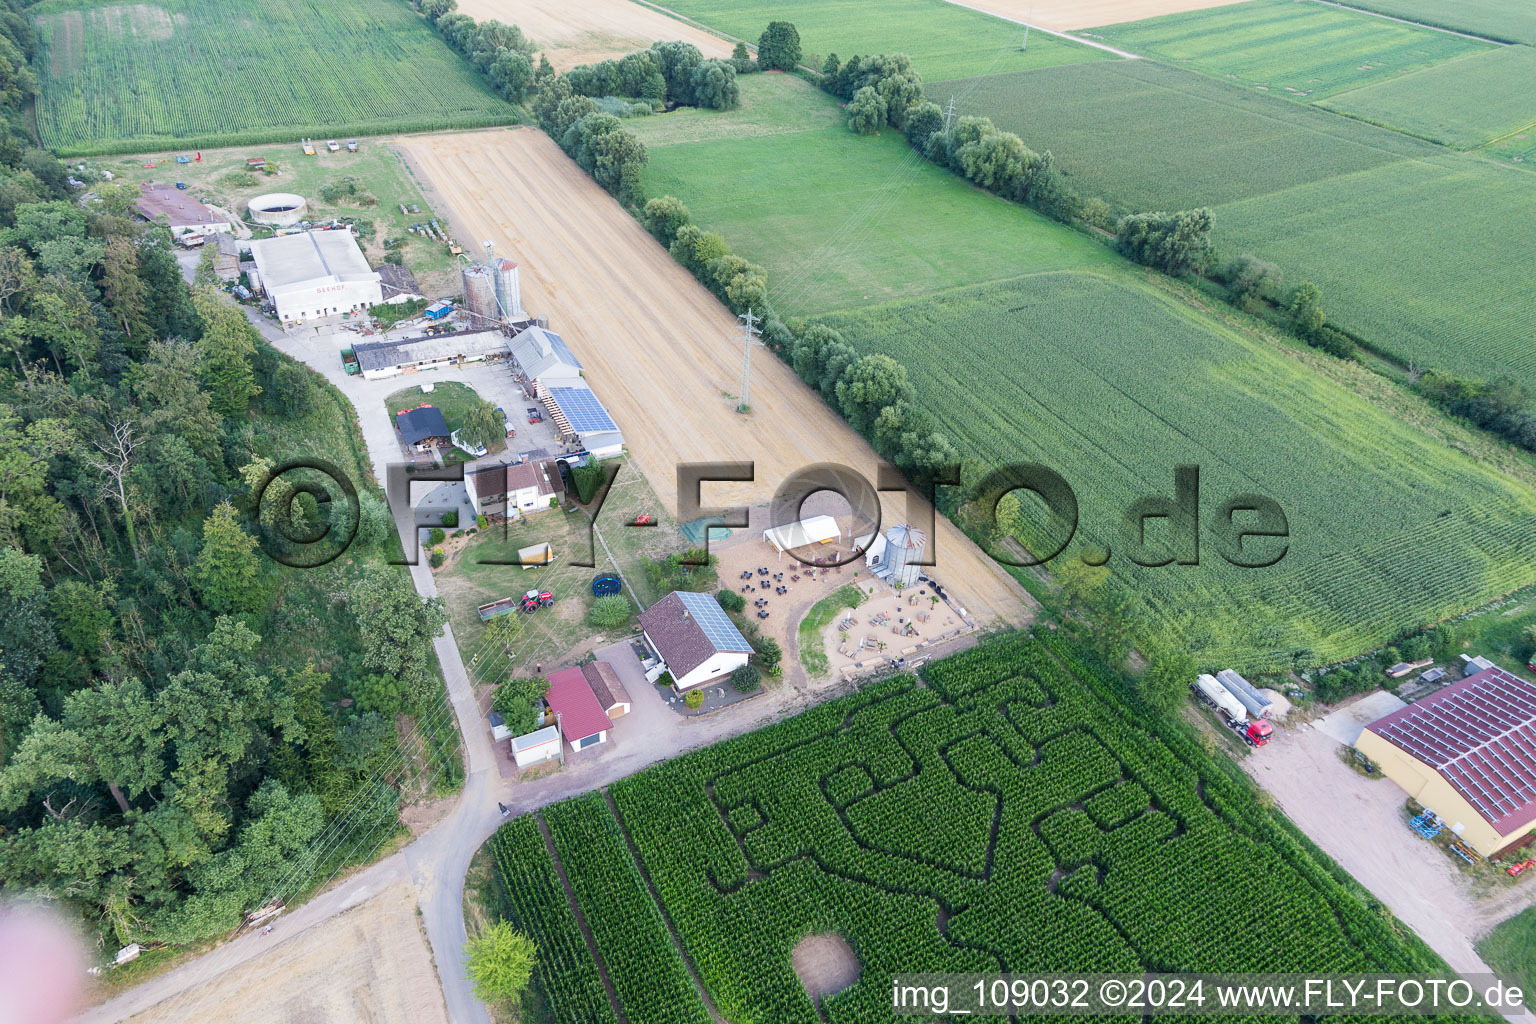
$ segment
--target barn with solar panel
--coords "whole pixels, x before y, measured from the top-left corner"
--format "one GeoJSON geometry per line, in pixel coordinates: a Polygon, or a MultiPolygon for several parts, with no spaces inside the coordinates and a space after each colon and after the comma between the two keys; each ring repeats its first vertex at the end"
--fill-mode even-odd
{"type": "Polygon", "coordinates": [[[727,616],[713,595],[675,591],[654,604],[638,617],[646,643],[671,674],[677,690],[682,691],[720,680],[748,662],[754,649],[727,616]]]}
{"type": "Polygon", "coordinates": [[[1435,812],[1463,841],[1486,857],[1528,842],[1536,825],[1536,685],[1495,666],[1448,686],[1369,725],[1356,742],[1355,747],[1424,807],[1435,812]]]}
{"type": "Polygon", "coordinates": [[[619,456],[623,450],[623,438],[618,426],[593,392],[580,381],[567,385],[546,387],[541,383],[537,390],[550,413],[552,422],[561,438],[600,459],[619,456]]]}

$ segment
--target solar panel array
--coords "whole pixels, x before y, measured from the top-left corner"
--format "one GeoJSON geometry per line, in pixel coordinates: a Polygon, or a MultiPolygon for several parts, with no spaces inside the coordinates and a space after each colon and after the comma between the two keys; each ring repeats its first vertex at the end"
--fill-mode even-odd
{"type": "Polygon", "coordinates": [[[1486,819],[1496,825],[1505,818],[1536,818],[1536,686],[1496,667],[1458,683],[1369,727],[1375,732],[1435,769],[1486,819]]]}
{"type": "Polygon", "coordinates": [[[590,389],[574,387],[555,387],[550,389],[551,395],[564,413],[575,431],[584,434],[619,430],[616,424],[590,389]]]}
{"type": "Polygon", "coordinates": [[[678,592],[678,596],[693,619],[698,624],[713,647],[719,651],[744,652],[750,653],[752,648],[727,616],[713,595],[688,592],[678,592]]]}

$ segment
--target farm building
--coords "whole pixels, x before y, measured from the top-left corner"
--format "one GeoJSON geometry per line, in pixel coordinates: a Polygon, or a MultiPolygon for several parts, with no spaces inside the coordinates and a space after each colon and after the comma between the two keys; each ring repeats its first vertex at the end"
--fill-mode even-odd
{"type": "Polygon", "coordinates": [[[411,272],[403,266],[390,263],[383,263],[373,268],[380,278],[382,302],[391,305],[424,299],[425,297],[411,272]]]}
{"type": "Polygon", "coordinates": [[[402,411],[396,415],[396,427],[401,442],[418,452],[424,453],[436,448],[447,447],[450,443],[450,432],[441,410],[428,404],[414,409],[402,411]]]}
{"type": "Polygon", "coordinates": [[[511,339],[508,346],[523,373],[531,380],[550,386],[579,382],[583,368],[560,336],[542,327],[534,326],[524,330],[511,339]]]}
{"type": "Polygon", "coordinates": [[[144,221],[167,223],[173,237],[231,232],[233,228],[224,218],[202,203],[172,185],[159,185],[143,184],[135,205],[138,214],[144,221]]]}
{"type": "Polygon", "coordinates": [[[674,591],[641,613],[639,619],[646,642],[657,657],[662,669],[672,674],[676,688],[681,691],[719,680],[748,662],[753,649],[710,594],[674,591]]]}
{"type": "Polygon", "coordinates": [[[1465,842],[1485,856],[1529,842],[1536,819],[1536,686],[1495,666],[1450,685],[1367,726],[1354,746],[1423,806],[1433,811],[1465,842]]]}
{"type": "Polygon", "coordinates": [[[512,738],[512,731],[506,726],[504,718],[501,713],[493,710],[487,714],[487,721],[491,728],[493,742],[499,742],[512,738]]]}
{"type": "Polygon", "coordinates": [[[348,230],[302,232],[251,242],[251,249],[258,269],[261,288],[272,301],[281,322],[292,323],[341,313],[365,310],[382,301],[380,278],[369,266],[353,235],[348,230]]]}
{"type": "Polygon", "coordinates": [[[856,547],[865,552],[865,563],[878,578],[893,586],[905,587],[914,585],[921,570],[919,563],[925,543],[925,537],[921,531],[907,525],[892,526],[884,535],[871,534],[855,539],[856,547]]]}
{"type": "Polygon", "coordinates": [[[237,281],[240,273],[240,242],[230,233],[221,232],[214,236],[217,246],[213,261],[213,267],[216,277],[227,283],[237,281]]]}
{"type": "Polygon", "coordinates": [[[788,550],[826,544],[841,538],[841,531],[834,517],[827,515],[821,515],[765,530],[762,538],[777,550],[781,557],[788,550]]]}
{"type": "Polygon", "coordinates": [[[513,758],[519,769],[559,757],[560,753],[560,731],[552,725],[531,733],[513,738],[510,745],[513,758]]]}
{"type": "Polygon", "coordinates": [[[627,714],[631,709],[630,697],[613,667],[609,663],[602,661],[592,661],[580,668],[594,695],[611,720],[615,720],[627,714]]]}
{"type": "Polygon", "coordinates": [[[1461,672],[1463,679],[1489,670],[1495,667],[1494,663],[1485,657],[1462,654],[1460,660],[1462,664],[1461,672]]]}
{"type": "Polygon", "coordinates": [[[564,500],[565,490],[558,464],[552,458],[530,462],[509,462],[498,459],[477,461],[465,468],[465,485],[467,494],[477,513],[488,517],[501,516],[516,516],[548,508],[564,500]]]}
{"type": "Polygon", "coordinates": [[[576,750],[606,742],[610,723],[609,717],[590,686],[581,668],[568,668],[548,675],[549,689],[544,700],[557,716],[558,726],[563,737],[576,750]]]}
{"type": "Polygon", "coordinates": [[[378,379],[471,362],[502,359],[506,356],[505,339],[498,330],[485,330],[403,339],[399,341],[364,343],[353,346],[364,379],[378,379]]]}
{"type": "Polygon", "coordinates": [[[538,391],[551,415],[552,421],[560,436],[570,443],[575,443],[598,459],[615,457],[623,453],[623,437],[617,425],[592,391],[582,381],[576,381],[568,386],[539,387],[538,391]]]}

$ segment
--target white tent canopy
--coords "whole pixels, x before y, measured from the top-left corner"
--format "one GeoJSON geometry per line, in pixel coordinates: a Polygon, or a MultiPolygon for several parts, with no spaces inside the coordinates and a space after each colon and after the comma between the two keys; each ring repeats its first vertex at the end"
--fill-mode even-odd
{"type": "Polygon", "coordinates": [[[834,517],[827,515],[821,515],[764,531],[763,539],[782,553],[788,550],[813,544],[826,543],[841,538],[841,532],[834,517]]]}

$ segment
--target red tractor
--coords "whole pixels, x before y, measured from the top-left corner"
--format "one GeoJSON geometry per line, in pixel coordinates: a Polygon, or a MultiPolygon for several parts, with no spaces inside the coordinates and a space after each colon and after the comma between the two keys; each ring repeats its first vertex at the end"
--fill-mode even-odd
{"type": "Polygon", "coordinates": [[[549,591],[529,590],[522,598],[521,607],[523,612],[528,613],[535,612],[541,608],[551,606],[555,600],[554,595],[549,591]]]}
{"type": "Polygon", "coordinates": [[[655,521],[652,515],[648,514],[640,514],[635,516],[634,520],[632,521],[631,525],[636,526],[648,526],[655,525],[655,521]]]}

